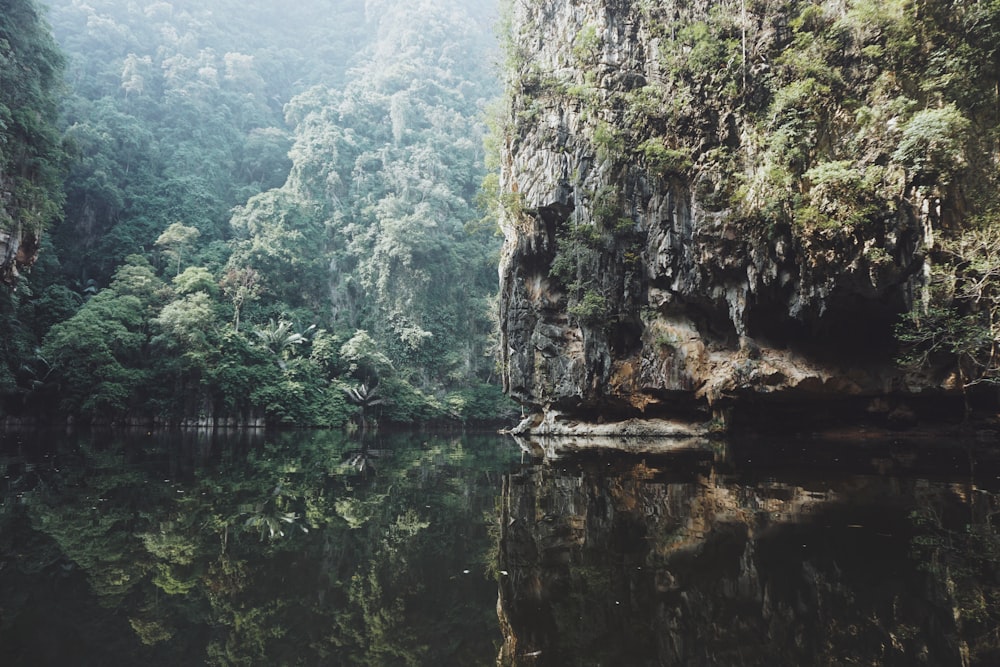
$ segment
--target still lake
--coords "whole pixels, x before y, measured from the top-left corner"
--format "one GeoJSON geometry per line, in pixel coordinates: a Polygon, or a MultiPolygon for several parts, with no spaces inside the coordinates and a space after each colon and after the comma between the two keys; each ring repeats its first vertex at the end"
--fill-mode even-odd
{"type": "Polygon", "coordinates": [[[512,438],[488,435],[413,433],[357,438],[329,432],[191,432],[158,434],[0,435],[0,664],[16,665],[716,665],[998,665],[1000,659],[1000,461],[987,442],[905,444],[795,440],[732,441],[662,457],[597,452],[545,463],[526,460],[512,438]]]}

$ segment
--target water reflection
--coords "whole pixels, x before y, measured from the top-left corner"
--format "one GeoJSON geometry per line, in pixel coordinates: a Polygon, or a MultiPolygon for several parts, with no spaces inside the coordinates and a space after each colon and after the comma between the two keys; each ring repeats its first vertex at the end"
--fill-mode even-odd
{"type": "Polygon", "coordinates": [[[4,665],[424,665],[484,665],[494,663],[500,637],[496,622],[496,583],[488,563],[496,550],[489,530],[501,477],[518,455],[506,439],[412,435],[360,442],[329,433],[296,433],[267,438],[237,433],[228,438],[189,433],[175,436],[96,437],[43,441],[26,434],[7,437],[0,464],[0,651],[4,665]]]}
{"type": "Polygon", "coordinates": [[[42,440],[27,434],[5,436],[0,452],[0,650],[4,665],[490,665],[558,665],[1000,665],[1000,542],[993,522],[1000,511],[998,457],[971,447],[864,445],[857,443],[734,443],[672,452],[666,457],[580,451],[572,459],[521,463],[518,445],[506,439],[413,434],[360,441],[329,433],[186,435],[42,440]]]}
{"type": "Polygon", "coordinates": [[[502,665],[1000,665],[1000,578],[1000,545],[994,521],[1000,511],[996,464],[965,448],[876,446],[841,443],[789,445],[757,443],[678,453],[664,459],[595,455],[528,467],[504,480],[501,509],[499,614],[505,640],[499,655],[502,665]]]}

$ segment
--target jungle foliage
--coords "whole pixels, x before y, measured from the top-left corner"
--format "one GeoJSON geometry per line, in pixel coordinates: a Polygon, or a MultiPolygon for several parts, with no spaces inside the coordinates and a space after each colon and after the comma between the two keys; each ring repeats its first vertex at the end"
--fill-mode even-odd
{"type": "Polygon", "coordinates": [[[38,8],[32,0],[3,0],[0,4],[0,234],[38,233],[60,215],[62,201],[61,181],[64,158],[57,124],[58,95],[61,91],[64,56],[56,44],[38,8]]]}
{"type": "Polygon", "coordinates": [[[56,98],[44,92],[60,81],[64,58],[66,85],[59,124],[23,144],[36,151],[69,152],[68,173],[53,177],[58,155],[46,158],[33,190],[49,198],[17,218],[46,231],[37,267],[16,290],[3,293],[2,326],[9,330],[0,371],[4,413],[32,417],[58,412],[90,422],[134,421],[252,423],[339,426],[361,412],[353,398],[359,386],[377,387],[384,399],[365,413],[370,421],[482,420],[507,409],[491,378],[489,299],[494,292],[498,239],[480,221],[474,198],[484,174],[480,109],[495,94],[488,10],[455,2],[305,1],[288,7],[268,2],[161,2],[139,5],[100,0],[88,3],[54,1],[48,15],[59,50],[31,2],[15,2],[36,21],[33,45],[14,44],[14,55],[38,65],[3,86],[53,116],[56,98]]]}

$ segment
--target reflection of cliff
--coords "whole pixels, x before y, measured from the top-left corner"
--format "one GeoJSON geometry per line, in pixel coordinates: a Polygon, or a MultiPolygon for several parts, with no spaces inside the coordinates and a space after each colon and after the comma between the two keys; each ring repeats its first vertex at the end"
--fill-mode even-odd
{"type": "MultiPolygon", "coordinates": [[[[624,465],[536,466],[505,480],[501,513],[499,615],[505,638],[500,665],[681,665],[978,664],[965,639],[972,627],[954,592],[958,568],[925,568],[912,557],[922,530],[909,519],[914,507],[932,508],[935,516],[946,514],[944,507],[969,509],[951,487],[865,476],[817,486],[740,480],[716,474],[708,463],[684,466],[686,473],[667,473],[638,462],[624,465]]],[[[996,602],[980,594],[985,618],[996,611],[996,602]]]]}

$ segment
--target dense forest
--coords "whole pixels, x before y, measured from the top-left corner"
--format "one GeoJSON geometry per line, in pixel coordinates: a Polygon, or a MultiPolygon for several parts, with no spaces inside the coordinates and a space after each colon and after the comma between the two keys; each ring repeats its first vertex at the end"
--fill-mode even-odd
{"type": "Polygon", "coordinates": [[[350,423],[480,419],[508,409],[493,377],[491,301],[496,290],[497,227],[475,203],[484,174],[483,110],[497,93],[491,3],[361,0],[285,4],[228,0],[132,3],[56,0],[44,13],[33,0],[4,0],[0,5],[0,223],[7,250],[7,287],[0,291],[0,415],[31,419],[69,416],[80,423],[209,423],[338,426],[350,423]]]}

